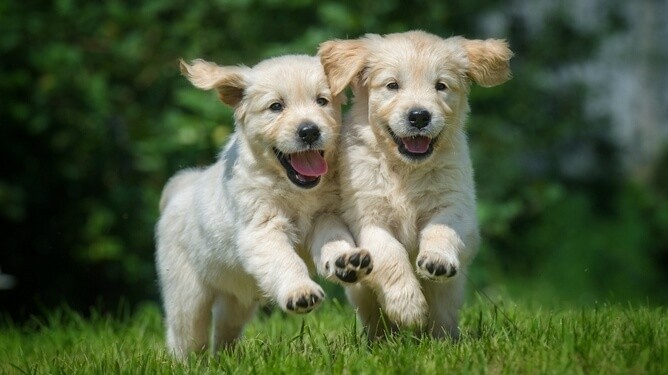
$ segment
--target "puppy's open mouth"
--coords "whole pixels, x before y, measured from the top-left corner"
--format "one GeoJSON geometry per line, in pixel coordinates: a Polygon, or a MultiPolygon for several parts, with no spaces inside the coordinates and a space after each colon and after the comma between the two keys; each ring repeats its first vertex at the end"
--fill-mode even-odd
{"type": "Polygon", "coordinates": [[[275,148],[273,150],[277,158],[285,170],[290,181],[297,186],[306,189],[315,187],[320,181],[320,177],[328,172],[328,166],[324,156],[323,150],[310,150],[289,154],[285,154],[275,148]]]}
{"type": "Polygon", "coordinates": [[[398,147],[398,151],[403,155],[411,159],[416,160],[424,159],[431,155],[433,151],[433,146],[437,138],[432,138],[425,136],[419,135],[402,138],[398,137],[388,126],[388,130],[394,141],[398,147]]]}

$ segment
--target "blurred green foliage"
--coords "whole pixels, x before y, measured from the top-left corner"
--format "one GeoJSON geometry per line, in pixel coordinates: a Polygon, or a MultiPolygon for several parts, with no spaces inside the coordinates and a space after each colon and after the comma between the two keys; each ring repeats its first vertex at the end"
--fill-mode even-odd
{"type": "Polygon", "coordinates": [[[0,170],[0,227],[2,231],[0,268],[18,280],[15,289],[0,290],[1,308],[17,316],[65,302],[80,310],[92,304],[113,307],[122,297],[132,302],[157,297],[153,259],[153,233],[160,191],[167,178],[180,168],[211,163],[232,128],[232,111],[219,104],[213,95],[193,89],[178,73],[177,58],[203,58],[223,64],[253,64],[268,56],[289,53],[315,53],[320,42],[332,38],[353,38],[368,32],[382,33],[423,29],[445,37],[460,34],[472,38],[507,38],[516,54],[512,63],[515,79],[495,89],[473,88],[471,99],[473,111],[469,127],[478,186],[482,229],[485,241],[472,275],[479,287],[505,285],[514,293],[538,299],[590,303],[597,298],[668,301],[668,291],[660,286],[668,281],[668,196],[665,185],[626,181],[616,158],[618,151],[608,137],[607,118],[594,121],[583,117],[584,88],[574,85],[560,91],[543,84],[544,77],[564,62],[587,59],[606,33],[625,26],[613,15],[605,29],[585,35],[569,26],[569,19],[557,13],[539,35],[528,35],[522,20],[492,1],[440,2],[421,0],[409,3],[392,0],[378,2],[291,0],[221,0],[210,2],[114,0],[100,3],[66,0],[47,2],[8,0],[0,3],[0,170]],[[482,15],[498,12],[506,21],[505,35],[487,35],[479,25],[482,15]],[[594,166],[576,175],[569,171],[568,155],[585,146],[594,166]]]}

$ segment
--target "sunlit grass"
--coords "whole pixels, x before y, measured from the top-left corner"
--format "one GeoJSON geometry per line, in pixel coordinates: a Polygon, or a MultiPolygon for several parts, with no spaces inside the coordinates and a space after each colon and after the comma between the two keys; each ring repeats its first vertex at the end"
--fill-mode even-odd
{"type": "Polygon", "coordinates": [[[119,314],[115,317],[94,314],[88,319],[65,309],[54,312],[45,320],[35,320],[19,325],[5,323],[0,331],[0,373],[53,374],[129,373],[133,374],[152,373],[272,373],[334,373],[458,374],[462,373],[551,374],[599,373],[604,374],[668,373],[668,316],[665,308],[614,306],[605,305],[589,309],[544,310],[507,304],[496,307],[484,300],[473,302],[463,311],[461,340],[455,343],[400,335],[379,343],[368,343],[360,331],[351,308],[330,300],[319,310],[302,318],[275,312],[267,316],[260,314],[248,327],[244,339],[234,351],[216,356],[192,355],[186,363],[175,362],[165,353],[161,315],[157,305],[147,305],[134,314],[119,314]]]}

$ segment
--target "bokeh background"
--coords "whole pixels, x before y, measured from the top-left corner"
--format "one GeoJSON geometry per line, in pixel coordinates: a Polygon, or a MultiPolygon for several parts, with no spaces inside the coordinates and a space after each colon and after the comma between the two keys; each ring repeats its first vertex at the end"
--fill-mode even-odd
{"type": "Polygon", "coordinates": [[[171,0],[47,1],[3,0],[0,5],[0,312],[19,320],[65,304],[85,313],[92,307],[105,310],[159,300],[153,257],[153,233],[160,191],[167,178],[180,168],[210,164],[233,129],[231,111],[220,104],[213,94],[195,90],[178,74],[177,59],[205,58],[223,64],[254,64],[266,57],[289,53],[315,53],[320,42],[332,38],[354,38],[368,32],[383,33],[422,29],[442,36],[463,35],[470,38],[506,38],[516,54],[512,61],[513,80],[493,89],[472,88],[472,112],[468,126],[476,174],[483,245],[471,272],[472,292],[483,292],[492,298],[526,301],[543,306],[589,306],[605,302],[658,305],[668,303],[668,22],[668,1],[583,0],[437,1],[222,0],[206,2],[171,0]]]}

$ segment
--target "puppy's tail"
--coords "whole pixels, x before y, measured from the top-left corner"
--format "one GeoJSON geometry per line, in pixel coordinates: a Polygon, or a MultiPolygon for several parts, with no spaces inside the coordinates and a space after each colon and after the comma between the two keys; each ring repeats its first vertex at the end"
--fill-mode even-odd
{"type": "Polygon", "coordinates": [[[163,189],[160,200],[159,205],[160,213],[162,213],[169,202],[174,196],[192,184],[192,183],[197,177],[198,171],[194,169],[188,169],[181,171],[171,178],[169,180],[163,189]]]}

